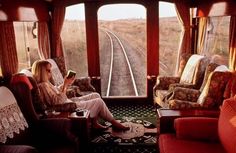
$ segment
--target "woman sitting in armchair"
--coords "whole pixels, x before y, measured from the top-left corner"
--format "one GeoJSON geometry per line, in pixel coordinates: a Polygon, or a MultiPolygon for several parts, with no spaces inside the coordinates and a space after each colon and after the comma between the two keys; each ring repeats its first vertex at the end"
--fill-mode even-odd
{"type": "Polygon", "coordinates": [[[129,127],[127,127],[116,121],[106,105],[98,93],[92,93],[84,96],[78,97],[74,97],[70,99],[67,98],[66,94],[66,90],[68,86],[72,84],[75,78],[76,77],[69,78],[65,77],[64,80],[63,84],[58,87],[51,84],[50,80],[51,76],[51,65],[48,61],[44,60],[37,60],[39,61],[35,61],[32,67],[32,72],[34,77],[38,84],[39,89],[44,103],[48,106],[50,106],[67,103],[69,102],[73,102],[75,103],[77,108],[86,109],[90,111],[90,116],[92,119],[92,126],[97,129],[103,129],[108,128],[98,123],[97,119],[100,117],[108,121],[112,124],[113,128],[117,130],[129,130],[129,127]]]}

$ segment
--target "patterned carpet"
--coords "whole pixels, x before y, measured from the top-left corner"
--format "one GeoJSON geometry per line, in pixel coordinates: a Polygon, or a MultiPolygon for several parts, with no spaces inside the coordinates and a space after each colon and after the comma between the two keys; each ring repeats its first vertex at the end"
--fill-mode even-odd
{"type": "MultiPolygon", "coordinates": [[[[113,131],[111,127],[107,130],[102,132],[98,132],[91,134],[93,135],[90,144],[90,153],[157,153],[156,146],[156,123],[157,121],[156,116],[156,112],[153,105],[149,104],[145,105],[141,104],[123,105],[108,105],[109,109],[117,120],[126,125],[130,127],[130,130],[125,132],[119,132],[113,131]]],[[[110,125],[108,122],[101,121],[102,124],[106,125],[110,125]]]]}

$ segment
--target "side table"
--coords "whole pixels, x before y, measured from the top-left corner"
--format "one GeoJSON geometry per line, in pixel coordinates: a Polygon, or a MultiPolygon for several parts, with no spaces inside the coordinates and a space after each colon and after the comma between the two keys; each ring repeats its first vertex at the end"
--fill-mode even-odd
{"type": "Polygon", "coordinates": [[[82,110],[84,111],[83,115],[80,116],[76,115],[76,112],[74,112],[68,115],[68,118],[71,119],[72,123],[72,129],[74,133],[78,136],[81,141],[80,142],[81,150],[82,152],[86,152],[86,150],[89,144],[90,138],[91,123],[90,122],[90,111],[88,110],[82,110]]]}
{"type": "Polygon", "coordinates": [[[160,129],[159,130],[160,133],[165,133],[174,132],[174,119],[181,117],[215,117],[219,117],[220,110],[201,110],[197,109],[181,110],[165,109],[159,108],[161,109],[157,109],[157,118],[159,118],[160,129]]]}

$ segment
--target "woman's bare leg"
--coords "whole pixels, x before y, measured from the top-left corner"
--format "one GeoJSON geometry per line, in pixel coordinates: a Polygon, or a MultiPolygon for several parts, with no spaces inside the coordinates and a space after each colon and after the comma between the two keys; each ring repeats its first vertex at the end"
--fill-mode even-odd
{"type": "Polygon", "coordinates": [[[91,118],[92,128],[97,129],[102,129],[100,130],[104,129],[107,129],[109,127],[105,126],[104,126],[98,123],[97,117],[93,118],[91,118]]]}

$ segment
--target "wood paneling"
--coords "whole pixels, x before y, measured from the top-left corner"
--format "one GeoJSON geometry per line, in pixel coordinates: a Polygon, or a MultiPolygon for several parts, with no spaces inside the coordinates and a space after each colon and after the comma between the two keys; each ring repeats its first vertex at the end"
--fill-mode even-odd
{"type": "Polygon", "coordinates": [[[100,76],[100,72],[99,53],[99,49],[98,36],[98,32],[97,13],[97,7],[98,7],[96,3],[88,3],[90,4],[85,4],[85,13],[86,31],[87,48],[88,64],[88,70],[89,76],[100,76]]]}
{"type": "Polygon", "coordinates": [[[199,1],[194,5],[196,6],[198,11],[197,12],[197,16],[199,17],[216,16],[223,16],[232,15],[236,15],[236,11],[235,7],[236,5],[236,1],[234,0],[214,0],[202,1],[203,0],[199,1]]]}
{"type": "Polygon", "coordinates": [[[12,0],[4,0],[0,1],[0,21],[48,21],[49,19],[49,7],[47,3],[43,1],[37,0],[16,0],[18,1],[12,0]]]}

